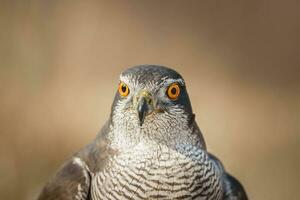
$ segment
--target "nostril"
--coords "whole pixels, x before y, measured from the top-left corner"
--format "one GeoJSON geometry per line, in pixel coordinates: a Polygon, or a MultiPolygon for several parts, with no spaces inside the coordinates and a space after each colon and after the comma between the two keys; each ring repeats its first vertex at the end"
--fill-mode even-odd
{"type": "Polygon", "coordinates": [[[140,96],[135,96],[134,100],[134,104],[137,104],[138,103],[140,98],[138,97],[140,96]]]}

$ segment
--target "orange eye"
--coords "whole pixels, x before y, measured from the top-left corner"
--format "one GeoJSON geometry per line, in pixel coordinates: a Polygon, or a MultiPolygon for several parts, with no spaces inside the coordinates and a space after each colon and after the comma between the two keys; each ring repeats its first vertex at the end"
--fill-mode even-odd
{"type": "Polygon", "coordinates": [[[119,86],[118,90],[121,96],[126,97],[129,93],[129,89],[127,85],[123,82],[122,81],[119,85],[119,86]]]}
{"type": "Polygon", "coordinates": [[[168,87],[167,92],[166,91],[168,97],[173,100],[177,99],[180,93],[180,88],[178,84],[179,83],[174,83],[172,84],[168,87]]]}

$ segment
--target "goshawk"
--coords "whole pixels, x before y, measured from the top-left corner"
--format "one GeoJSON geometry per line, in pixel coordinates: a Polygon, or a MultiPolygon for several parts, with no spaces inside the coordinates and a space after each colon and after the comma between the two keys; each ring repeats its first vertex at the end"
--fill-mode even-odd
{"type": "Polygon", "coordinates": [[[241,184],[233,177],[226,172],[221,162],[206,150],[205,142],[195,120],[184,80],[179,73],[169,68],[155,65],[141,65],[126,70],[121,74],[117,92],[111,110],[111,116],[94,141],[75,154],[59,169],[57,173],[47,184],[39,196],[39,200],[106,200],[111,199],[115,200],[128,199],[177,199],[222,200],[246,200],[247,196],[241,184]]]}

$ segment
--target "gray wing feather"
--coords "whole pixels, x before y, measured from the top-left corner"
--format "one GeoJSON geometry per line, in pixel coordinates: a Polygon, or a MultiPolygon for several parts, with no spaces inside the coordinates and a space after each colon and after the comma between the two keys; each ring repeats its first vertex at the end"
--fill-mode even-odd
{"type": "Polygon", "coordinates": [[[223,200],[248,200],[246,193],[241,183],[235,178],[231,175],[226,172],[221,162],[218,158],[213,155],[209,153],[209,156],[211,160],[212,160],[223,175],[222,174],[224,192],[223,193],[223,200]]]}
{"type": "Polygon", "coordinates": [[[59,169],[57,173],[46,185],[39,196],[38,200],[89,200],[90,198],[91,178],[95,172],[102,170],[106,164],[107,157],[114,155],[112,154],[116,153],[107,146],[107,141],[106,136],[109,130],[108,123],[106,123],[103,127],[95,140],[90,144],[77,153],[59,169]]]}
{"type": "Polygon", "coordinates": [[[227,173],[225,173],[224,178],[225,191],[224,192],[224,200],[248,200],[246,193],[243,187],[239,181],[235,178],[229,174],[227,173]]]}
{"type": "Polygon", "coordinates": [[[38,200],[55,200],[53,199],[60,200],[89,200],[90,182],[90,173],[84,164],[79,158],[73,158],[65,163],[57,173],[46,185],[40,195],[38,200]]]}

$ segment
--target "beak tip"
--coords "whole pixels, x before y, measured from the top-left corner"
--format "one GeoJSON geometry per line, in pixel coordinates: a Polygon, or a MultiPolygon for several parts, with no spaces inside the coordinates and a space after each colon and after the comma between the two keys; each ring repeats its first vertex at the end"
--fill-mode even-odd
{"type": "Polygon", "coordinates": [[[144,113],[139,113],[139,126],[142,126],[144,121],[144,116],[145,118],[144,113]]]}

